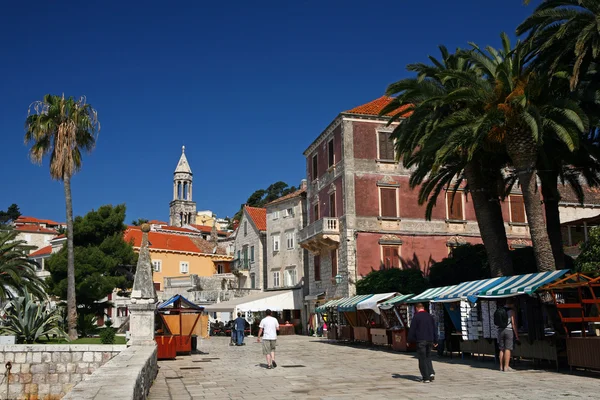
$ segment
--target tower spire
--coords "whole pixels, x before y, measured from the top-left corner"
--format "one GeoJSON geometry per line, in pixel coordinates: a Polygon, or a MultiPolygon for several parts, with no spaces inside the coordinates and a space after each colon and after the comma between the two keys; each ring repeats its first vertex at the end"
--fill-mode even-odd
{"type": "Polygon", "coordinates": [[[173,188],[173,199],[170,204],[170,225],[179,227],[195,223],[196,219],[196,204],[192,200],[193,174],[185,154],[185,146],[182,146],[182,152],[174,173],[173,188]]]}

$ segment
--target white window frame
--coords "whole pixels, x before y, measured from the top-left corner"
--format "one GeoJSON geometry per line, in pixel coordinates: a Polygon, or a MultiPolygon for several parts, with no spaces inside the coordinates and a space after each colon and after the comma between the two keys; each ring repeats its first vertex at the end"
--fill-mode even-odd
{"type": "Polygon", "coordinates": [[[450,209],[451,205],[449,203],[448,195],[450,194],[447,190],[445,193],[445,199],[446,217],[447,221],[466,221],[466,212],[465,203],[466,201],[464,193],[465,194],[463,190],[458,190],[455,194],[455,196],[460,196],[462,210],[462,220],[456,220],[450,219],[450,209]]]}
{"type": "Polygon", "coordinates": [[[273,252],[279,252],[281,249],[281,244],[280,235],[278,234],[274,234],[272,237],[272,248],[273,252]]]}
{"type": "Polygon", "coordinates": [[[280,282],[281,275],[279,270],[275,270],[277,271],[273,271],[273,287],[276,288],[280,287],[281,285],[281,280],[280,282]]]}
{"type": "Polygon", "coordinates": [[[274,211],[273,214],[273,220],[275,220],[279,219],[280,215],[279,216],[279,211],[277,210],[278,211],[274,211]]]}
{"type": "Polygon", "coordinates": [[[162,270],[162,260],[152,260],[153,272],[157,272],[160,273],[162,270]]]}
{"type": "Polygon", "coordinates": [[[290,231],[286,232],[286,246],[288,250],[293,250],[295,246],[295,232],[293,231],[290,231]]]}
{"type": "Polygon", "coordinates": [[[189,273],[189,262],[185,261],[180,261],[180,273],[185,274],[189,273]]]}
{"type": "Polygon", "coordinates": [[[284,285],[287,287],[295,286],[297,282],[297,271],[295,266],[293,267],[289,267],[285,269],[284,274],[284,285]]]}
{"type": "MultiPolygon", "coordinates": [[[[399,188],[395,186],[378,186],[378,190],[379,212],[379,217],[384,218],[400,218],[400,209],[399,188]],[[383,189],[394,190],[395,190],[396,210],[396,216],[394,217],[386,217],[382,216],[383,207],[382,200],[382,190],[385,190],[383,189]]],[[[336,212],[337,214],[337,209],[336,212]]]]}

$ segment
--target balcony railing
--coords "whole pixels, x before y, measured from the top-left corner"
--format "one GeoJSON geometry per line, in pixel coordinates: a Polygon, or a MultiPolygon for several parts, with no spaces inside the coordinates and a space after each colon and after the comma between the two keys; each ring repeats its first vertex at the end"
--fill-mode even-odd
{"type": "Polygon", "coordinates": [[[338,218],[327,217],[316,221],[300,231],[299,234],[299,242],[301,243],[319,235],[339,235],[339,227],[338,218]]]}

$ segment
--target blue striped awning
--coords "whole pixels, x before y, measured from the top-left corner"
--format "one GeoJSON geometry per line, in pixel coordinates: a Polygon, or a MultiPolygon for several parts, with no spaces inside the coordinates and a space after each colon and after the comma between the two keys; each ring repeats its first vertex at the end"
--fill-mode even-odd
{"type": "Polygon", "coordinates": [[[379,308],[382,309],[387,310],[395,306],[395,305],[404,303],[407,300],[411,298],[415,294],[409,294],[405,295],[400,295],[386,301],[380,304],[379,303],[379,308]]]}
{"type": "Polygon", "coordinates": [[[486,290],[480,292],[477,297],[483,298],[508,297],[523,294],[530,294],[534,292],[540,287],[560,278],[568,272],[568,270],[558,270],[556,271],[528,274],[507,277],[504,281],[486,290]]]}
{"type": "Polygon", "coordinates": [[[322,313],[327,311],[327,309],[332,308],[336,308],[338,304],[348,299],[349,298],[341,298],[339,299],[331,300],[324,304],[320,306],[315,308],[315,312],[318,313],[322,313]]]}
{"type": "Polygon", "coordinates": [[[457,286],[452,284],[451,286],[439,287],[435,288],[431,288],[425,291],[418,295],[417,295],[406,301],[408,303],[428,302],[445,293],[451,290],[457,286]]]}
{"type": "Polygon", "coordinates": [[[486,290],[496,286],[508,278],[505,277],[499,277],[495,278],[473,281],[466,282],[456,285],[454,289],[448,291],[436,297],[433,301],[438,302],[449,302],[467,299],[473,302],[477,301],[476,295],[486,290]]]}
{"type": "Polygon", "coordinates": [[[372,294],[368,294],[364,295],[358,295],[347,299],[339,304],[338,305],[338,311],[343,312],[349,312],[356,311],[356,305],[362,301],[367,299],[373,296],[372,294]]]}

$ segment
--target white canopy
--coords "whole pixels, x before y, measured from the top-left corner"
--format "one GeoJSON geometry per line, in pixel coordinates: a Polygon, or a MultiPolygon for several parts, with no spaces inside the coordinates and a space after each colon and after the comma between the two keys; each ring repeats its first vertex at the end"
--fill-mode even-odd
{"type": "Polygon", "coordinates": [[[204,308],[206,312],[230,312],[234,313],[241,312],[253,312],[264,311],[268,309],[276,311],[302,309],[302,297],[301,290],[285,290],[279,291],[262,292],[224,302],[208,305],[204,308]]]}
{"type": "Polygon", "coordinates": [[[379,302],[389,299],[398,295],[399,294],[395,292],[391,292],[393,293],[388,293],[376,294],[357,304],[357,310],[363,310],[367,309],[372,310],[379,314],[380,312],[378,305],[379,302]]]}

